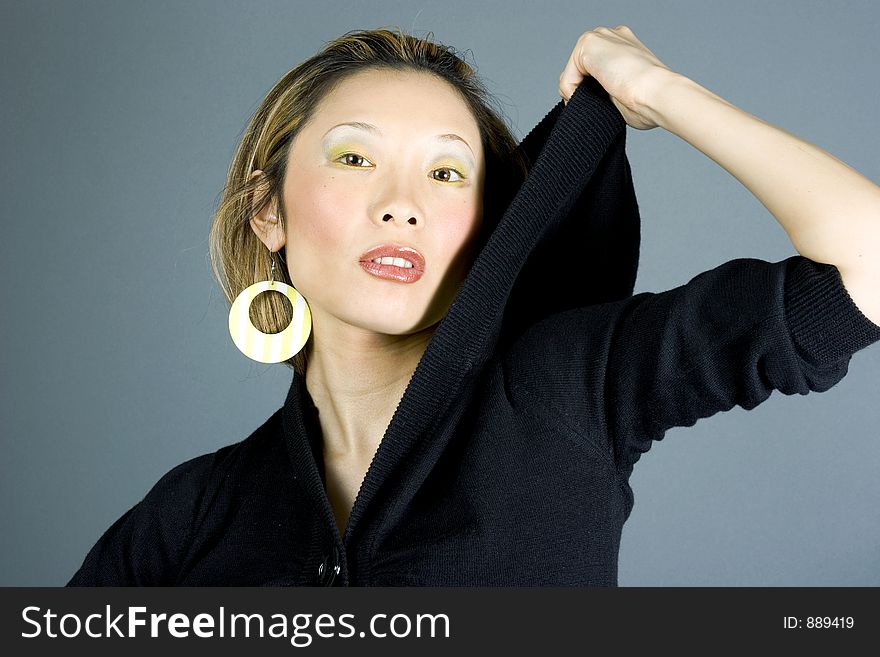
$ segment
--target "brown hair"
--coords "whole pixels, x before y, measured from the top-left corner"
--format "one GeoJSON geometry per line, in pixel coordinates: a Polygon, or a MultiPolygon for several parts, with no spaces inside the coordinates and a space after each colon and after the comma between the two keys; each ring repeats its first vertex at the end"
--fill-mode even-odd
{"type": "MultiPolygon", "coordinates": [[[[320,51],[285,74],[270,90],[250,119],[228,170],[226,183],[210,229],[209,249],[213,270],[230,304],[240,292],[253,283],[269,279],[270,254],[249,225],[251,217],[271,201],[275,201],[282,227],[284,223],[283,188],[289,145],[301,129],[310,119],[321,100],[347,77],[368,68],[429,72],[450,83],[459,93],[471,111],[480,131],[486,166],[482,224],[475,253],[479,252],[515,192],[526,176],[527,166],[496,102],[488,93],[472,68],[449,47],[424,38],[407,35],[398,27],[395,31],[384,29],[352,31],[331,41],[320,51]],[[254,170],[262,170],[264,176],[251,178],[254,170]]],[[[292,319],[292,307],[280,293],[265,293],[257,296],[250,307],[251,320],[262,332],[275,333],[284,329],[292,319]]],[[[284,363],[300,374],[305,374],[305,348],[284,363]]],[[[286,267],[276,267],[275,279],[291,285],[286,267]]]]}

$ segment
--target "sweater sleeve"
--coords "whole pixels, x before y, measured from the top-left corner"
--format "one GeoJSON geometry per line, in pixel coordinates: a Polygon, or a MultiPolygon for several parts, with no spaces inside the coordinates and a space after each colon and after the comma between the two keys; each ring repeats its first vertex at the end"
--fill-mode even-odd
{"type": "Polygon", "coordinates": [[[880,328],[865,317],[848,294],[836,267],[797,255],[776,263],[752,258],[734,259],[696,276],[685,284],[660,293],[644,292],[619,301],[590,305],[555,314],[532,325],[504,356],[504,373],[511,403],[545,415],[562,432],[607,455],[621,475],[628,478],[636,461],[672,427],[694,425],[697,421],[738,405],[750,410],[768,398],[774,389],[787,395],[826,391],[844,377],[852,354],[880,339],[880,328]]]}
{"type": "Polygon", "coordinates": [[[158,481],[142,500],[127,511],[108,528],[88,553],[82,565],[66,586],[170,586],[174,584],[191,532],[204,486],[205,474],[210,468],[211,455],[204,455],[190,460],[173,468],[158,481]]]}
{"type": "Polygon", "coordinates": [[[607,354],[604,399],[607,428],[618,466],[628,475],[637,459],[672,426],[692,426],[698,420],[738,406],[749,410],[766,400],[774,389],[788,395],[827,391],[844,377],[852,354],[880,339],[880,328],[864,316],[849,296],[836,267],[797,255],[775,263],[749,258],[735,259],[696,276],[686,284],[662,293],[641,293],[621,303],[614,317],[607,354]]]}

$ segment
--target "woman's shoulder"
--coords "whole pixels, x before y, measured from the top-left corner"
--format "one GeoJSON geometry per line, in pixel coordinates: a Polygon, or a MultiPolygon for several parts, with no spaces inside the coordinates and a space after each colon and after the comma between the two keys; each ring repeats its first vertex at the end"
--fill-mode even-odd
{"type": "Polygon", "coordinates": [[[193,539],[193,534],[202,523],[229,506],[229,501],[250,481],[263,481],[255,472],[280,461],[275,450],[281,442],[281,408],[245,439],[184,461],[165,472],[139,501],[129,509],[108,528],[89,552],[81,567],[69,582],[69,586],[172,584],[193,539]]]}
{"type": "Polygon", "coordinates": [[[143,502],[161,505],[194,499],[204,494],[205,489],[213,486],[228,485],[230,480],[243,478],[247,472],[264,467],[277,459],[277,452],[282,449],[281,409],[280,408],[246,438],[213,451],[193,457],[175,466],[163,474],[145,497],[143,502]]]}
{"type": "Polygon", "coordinates": [[[583,406],[591,397],[588,393],[592,386],[603,374],[603,357],[607,352],[609,340],[614,327],[614,318],[623,302],[610,302],[557,311],[532,322],[512,335],[508,334],[499,343],[491,361],[503,380],[506,393],[516,405],[535,408],[542,412],[556,412],[574,405],[583,406]]]}

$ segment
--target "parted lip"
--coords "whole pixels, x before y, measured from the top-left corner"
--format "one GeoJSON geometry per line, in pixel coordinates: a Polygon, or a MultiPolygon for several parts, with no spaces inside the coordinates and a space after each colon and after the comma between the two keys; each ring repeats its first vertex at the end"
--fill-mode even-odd
{"type": "Polygon", "coordinates": [[[365,262],[382,257],[393,257],[406,259],[412,263],[414,268],[421,272],[424,272],[425,266],[425,258],[414,248],[406,245],[384,244],[367,251],[360,256],[360,262],[365,262]]]}

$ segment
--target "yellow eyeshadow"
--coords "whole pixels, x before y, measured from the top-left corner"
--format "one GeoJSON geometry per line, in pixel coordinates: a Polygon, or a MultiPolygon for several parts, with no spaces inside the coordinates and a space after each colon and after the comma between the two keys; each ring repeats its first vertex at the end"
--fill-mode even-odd
{"type": "Polygon", "coordinates": [[[447,163],[439,165],[438,164],[438,168],[443,168],[447,167],[455,169],[465,178],[468,174],[468,166],[462,162],[456,161],[452,161],[451,163],[447,163]]]}
{"type": "Polygon", "coordinates": [[[335,160],[345,154],[349,152],[355,151],[356,152],[360,150],[359,147],[352,144],[348,144],[344,143],[342,144],[336,144],[331,150],[331,159],[335,160]]]}
{"type": "MultiPolygon", "coordinates": [[[[361,155],[362,147],[354,143],[339,143],[334,145],[330,150],[330,159],[335,161],[347,153],[354,153],[361,155]]],[[[463,162],[454,160],[450,161],[448,160],[444,162],[436,164],[434,168],[451,168],[456,170],[460,173],[462,178],[468,177],[469,166],[463,162]]]]}

